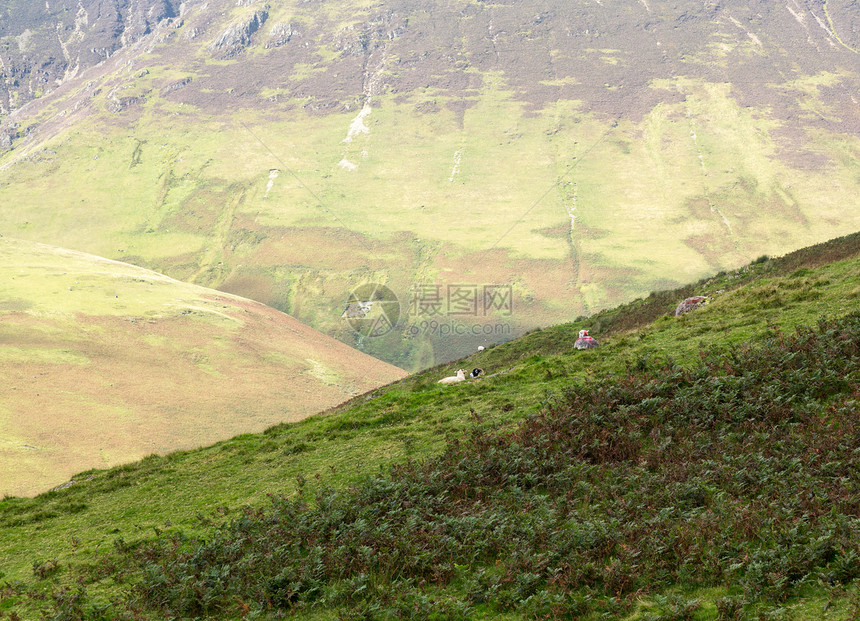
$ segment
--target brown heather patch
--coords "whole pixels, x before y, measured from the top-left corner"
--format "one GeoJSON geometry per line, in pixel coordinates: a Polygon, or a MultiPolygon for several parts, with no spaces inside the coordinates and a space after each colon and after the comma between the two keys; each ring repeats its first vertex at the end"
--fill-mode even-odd
{"type": "Polygon", "coordinates": [[[806,215],[800,210],[796,201],[788,202],[781,197],[772,193],[762,201],[764,209],[768,213],[780,216],[785,222],[807,227],[811,224],[806,215]]]}
{"type": "Polygon", "coordinates": [[[734,245],[731,238],[727,235],[721,236],[709,233],[700,235],[693,235],[683,239],[684,243],[704,258],[713,269],[718,270],[721,268],[724,257],[728,256],[734,249],[734,245]]]}
{"type": "Polygon", "coordinates": [[[4,316],[4,324],[14,324],[14,345],[42,353],[48,361],[52,352],[76,352],[86,358],[86,364],[40,362],[0,362],[4,379],[4,447],[0,452],[4,475],[2,494],[29,495],[49,488],[88,468],[113,466],[147,456],[205,445],[243,433],[258,432],[278,423],[297,421],[358,394],[406,375],[401,370],[363,355],[277,311],[256,303],[211,295],[205,311],[190,308],[170,317],[144,318],[78,315],[72,326],[48,319],[17,314],[4,316]],[[314,359],[331,375],[327,382],[313,375],[314,359]],[[220,310],[227,318],[211,314],[220,310]]]}
{"type": "Polygon", "coordinates": [[[374,263],[377,251],[385,257],[391,249],[383,242],[378,242],[359,233],[341,228],[316,227],[300,228],[270,228],[257,226],[266,232],[267,237],[254,252],[255,264],[263,266],[288,265],[300,265],[304,268],[342,270],[345,266],[374,263]],[[314,249],[310,254],[307,249],[314,249]]]}
{"type": "MultiPolygon", "coordinates": [[[[522,330],[558,322],[580,314],[581,310],[578,293],[572,286],[575,276],[575,267],[569,255],[559,260],[512,258],[506,249],[494,249],[484,252],[457,253],[451,249],[441,251],[434,263],[434,267],[447,284],[502,285],[514,285],[514,308],[512,318],[522,330]],[[571,312],[559,313],[558,308],[547,308],[544,301],[561,299],[566,301],[571,312]]],[[[505,317],[496,318],[505,321],[505,317]]]]}
{"type": "Polygon", "coordinates": [[[163,230],[178,230],[196,233],[209,233],[215,228],[225,204],[235,200],[234,194],[240,189],[231,185],[223,189],[217,189],[210,187],[199,189],[160,222],[159,228],[163,230]]]}
{"type": "Polygon", "coordinates": [[[278,287],[270,275],[256,268],[249,268],[237,267],[218,285],[219,290],[229,293],[257,300],[265,304],[280,307],[280,299],[284,293],[278,291],[278,287]]]}
{"type": "MultiPolygon", "coordinates": [[[[247,217],[236,218],[235,227],[249,226],[248,235],[257,235],[258,243],[226,249],[224,261],[230,272],[210,285],[221,290],[263,302],[307,320],[300,312],[301,306],[318,302],[320,297],[327,297],[335,307],[345,300],[348,292],[363,281],[376,279],[385,282],[400,294],[406,295],[411,285],[410,270],[391,270],[392,265],[401,267],[417,265],[416,251],[410,242],[414,236],[405,232],[382,239],[374,239],[346,229],[323,227],[260,227],[247,217]]],[[[323,330],[326,325],[314,324],[323,330]]]]}
{"type": "Polygon", "coordinates": [[[731,220],[738,222],[736,226],[741,237],[752,231],[763,222],[762,215],[767,215],[768,228],[772,227],[774,218],[780,221],[792,230],[802,230],[810,225],[809,219],[799,208],[795,201],[789,202],[771,188],[759,188],[754,181],[743,177],[731,186],[714,193],[711,197],[717,208],[731,220]]]}
{"type": "Polygon", "coordinates": [[[860,10],[856,4],[852,2],[844,3],[827,3],[827,8],[828,14],[832,22],[833,27],[843,44],[852,47],[855,51],[860,49],[860,10]]]}
{"type": "Polygon", "coordinates": [[[686,205],[692,217],[697,220],[709,220],[713,215],[708,200],[704,197],[694,197],[686,200],[686,205]]]}
{"type": "Polygon", "coordinates": [[[601,309],[589,308],[579,289],[583,286],[594,282],[610,291],[606,298],[615,300],[630,299],[637,293],[642,295],[652,284],[642,281],[642,272],[635,268],[605,264],[600,255],[570,253],[560,260],[512,258],[506,249],[500,249],[462,254],[449,247],[444,249],[435,260],[434,266],[444,278],[444,283],[491,284],[513,284],[515,289],[514,317],[520,330],[524,331],[537,327],[568,321],[578,316],[592,313],[601,309]],[[554,305],[547,304],[548,299],[554,301],[554,305]]]}
{"type": "Polygon", "coordinates": [[[541,229],[537,229],[534,231],[551,239],[563,239],[568,237],[570,233],[570,228],[566,225],[559,225],[552,227],[546,227],[541,229]]]}

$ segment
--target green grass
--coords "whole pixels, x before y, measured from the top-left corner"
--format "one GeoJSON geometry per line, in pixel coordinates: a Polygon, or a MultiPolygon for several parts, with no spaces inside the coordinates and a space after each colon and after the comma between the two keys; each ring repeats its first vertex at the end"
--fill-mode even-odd
{"type": "MultiPolygon", "coordinates": [[[[448,442],[478,428],[510,429],[554,403],[567,387],[604,382],[640,365],[645,368],[669,359],[685,368],[697,364],[702,350],[763,341],[770,336],[817,324],[822,317],[841,317],[860,308],[858,235],[779,259],[761,261],[674,292],[664,292],[571,324],[542,329],[452,364],[433,368],[358,398],[330,412],[298,423],[274,427],[262,434],[240,436],[207,448],[155,457],[114,470],[93,470],[76,475],[72,487],[33,498],[8,498],[0,504],[0,566],[7,582],[23,581],[43,590],[70,583],[82,563],[91,563],[121,540],[127,545],[150,540],[158,533],[207,534],[212,526],[236,516],[243,506],[266,507],[269,494],[294,496],[301,486],[309,499],[324,485],[343,490],[408,459],[423,461],[439,454],[448,442]],[[444,388],[435,382],[458,367],[478,366],[497,376],[444,388]],[[679,318],[666,317],[680,298],[693,293],[707,293],[711,300],[704,308],[679,318]],[[570,348],[580,327],[587,327],[601,342],[601,349],[579,352],[570,348]],[[59,570],[41,581],[33,575],[33,565],[56,560],[59,570]]],[[[849,618],[852,603],[822,586],[786,603],[791,618],[817,619],[822,606],[835,596],[827,618],[849,618]]],[[[688,599],[703,599],[695,619],[715,619],[715,602],[727,593],[713,591],[683,594],[688,599]]],[[[123,588],[108,581],[87,587],[98,601],[116,595],[123,588]]],[[[19,602],[14,592],[6,592],[3,606],[23,606],[32,613],[43,604],[19,602]]],[[[648,610],[670,606],[669,601],[644,599],[638,619],[648,610]]]]}

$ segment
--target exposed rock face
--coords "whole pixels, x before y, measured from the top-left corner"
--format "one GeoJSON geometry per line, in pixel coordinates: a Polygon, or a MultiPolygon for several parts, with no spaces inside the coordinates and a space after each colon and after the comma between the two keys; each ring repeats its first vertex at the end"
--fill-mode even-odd
{"type": "Polygon", "coordinates": [[[10,149],[14,141],[18,136],[18,124],[13,123],[1,131],[0,132],[0,149],[10,149]]]}
{"type": "Polygon", "coordinates": [[[188,41],[191,41],[203,34],[203,30],[198,27],[193,27],[186,30],[183,38],[188,41]]]}
{"type": "Polygon", "coordinates": [[[146,99],[142,96],[117,97],[113,96],[109,101],[107,106],[110,112],[117,114],[131,107],[141,105],[146,99]]]}
{"type": "Polygon", "coordinates": [[[409,20],[403,15],[394,11],[388,11],[383,14],[378,15],[360,26],[349,26],[342,29],[335,37],[333,45],[344,56],[362,56],[385,45],[386,42],[396,39],[406,32],[409,20]]]}
{"type": "Polygon", "coordinates": [[[8,113],[50,90],[69,77],[108,58],[122,47],[133,43],[149,33],[159,22],[178,16],[181,0],[52,0],[46,3],[29,0],[11,0],[7,7],[0,7],[0,115],[8,113]]]}
{"type": "Polygon", "coordinates": [[[191,77],[187,77],[182,79],[171,82],[161,89],[161,94],[164,95],[181,89],[191,83],[192,79],[191,77]]]}
{"type": "Polygon", "coordinates": [[[236,56],[251,43],[251,37],[265,22],[268,16],[267,7],[255,11],[249,16],[241,21],[231,25],[208,47],[218,58],[227,59],[236,56]]]}
{"type": "Polygon", "coordinates": [[[131,44],[152,31],[153,27],[165,19],[176,17],[178,6],[174,6],[170,0],[133,0],[129,2],[130,8],[126,26],[122,36],[123,44],[131,44]]]}
{"type": "Polygon", "coordinates": [[[272,28],[269,39],[265,46],[268,49],[278,47],[284,45],[290,41],[292,37],[298,35],[298,34],[293,28],[292,24],[280,22],[275,24],[272,28]]]}

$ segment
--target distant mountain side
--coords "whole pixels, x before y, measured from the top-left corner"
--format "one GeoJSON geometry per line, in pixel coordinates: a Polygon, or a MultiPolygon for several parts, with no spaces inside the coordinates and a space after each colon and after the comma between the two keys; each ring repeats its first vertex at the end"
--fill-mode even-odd
{"type": "Polygon", "coordinates": [[[150,34],[158,24],[177,15],[181,3],[175,0],[49,0],[43,4],[29,0],[6,0],[0,3],[0,114],[6,114],[45,94],[85,70],[108,58],[116,52],[150,34]]]}
{"type": "Polygon", "coordinates": [[[3,382],[0,400],[0,494],[25,495],[43,492],[85,469],[122,464],[152,454],[197,447],[243,433],[258,432],[276,423],[298,420],[405,375],[403,371],[357,352],[281,313],[253,301],[183,283],[138,267],[42,245],[2,238],[0,242],[0,364],[3,382]]]}
{"type": "MultiPolygon", "coordinates": [[[[353,106],[355,98],[390,91],[406,95],[418,88],[435,88],[453,95],[478,95],[478,73],[501,70],[524,102],[537,109],[559,99],[584,100],[587,108],[611,115],[642,116],[667,97],[664,93],[644,89],[654,79],[691,75],[729,84],[757,107],[764,96],[781,116],[802,110],[790,92],[768,92],[794,75],[814,75],[829,67],[856,80],[856,55],[860,49],[860,5],[822,0],[788,0],[785,4],[748,0],[709,0],[705,2],[640,1],[627,3],[573,2],[470,2],[389,0],[373,5],[356,2],[303,2],[135,0],[57,0],[41,5],[23,0],[4,0],[1,28],[5,113],[43,94],[121,51],[140,52],[138,41],[159,47],[157,56],[177,57],[177,69],[194,70],[195,63],[186,53],[199,51],[213,59],[239,59],[240,72],[218,65],[181,96],[218,113],[221,105],[235,105],[236,89],[260,96],[261,87],[287,86],[293,97],[308,97],[306,108],[317,112],[353,106]],[[264,69],[288,69],[304,62],[316,63],[317,70],[306,76],[266,75],[264,69]],[[334,53],[320,65],[323,49],[334,53]],[[208,93],[207,83],[223,88],[208,93]],[[372,74],[384,66],[384,74],[372,74]]],[[[844,83],[827,98],[849,108],[852,103],[850,83],[844,83]]],[[[452,107],[465,109],[475,102],[464,101],[452,107]]]]}
{"type": "Polygon", "coordinates": [[[101,2],[60,13],[59,4],[16,11],[20,0],[5,0],[9,20],[0,34],[9,113],[0,125],[0,201],[13,207],[0,212],[0,232],[130,261],[182,279],[257,299],[362,350],[409,369],[426,367],[540,326],[595,312],[656,289],[672,288],[765,254],[778,254],[860,229],[856,198],[860,182],[860,6],[855,2],[726,0],[552,1],[275,1],[101,2]],[[350,293],[367,283],[383,284],[401,304],[393,329],[370,338],[342,318],[350,293]],[[52,41],[51,28],[88,53],[48,53],[38,65],[47,85],[38,98],[25,77],[35,75],[36,41],[52,41]]]}

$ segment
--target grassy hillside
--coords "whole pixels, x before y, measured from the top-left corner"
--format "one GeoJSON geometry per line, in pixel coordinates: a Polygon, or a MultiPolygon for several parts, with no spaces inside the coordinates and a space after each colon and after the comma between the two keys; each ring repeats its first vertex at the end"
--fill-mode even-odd
{"type": "Polygon", "coordinates": [[[777,259],[760,261],[674,292],[663,292],[578,322],[549,328],[378,389],[328,413],[208,447],[76,476],[76,485],[31,499],[9,498],[0,503],[0,565],[5,574],[0,611],[37,619],[41,613],[58,618],[277,617],[281,609],[305,618],[454,618],[559,617],[665,619],[763,618],[848,619],[858,613],[857,430],[860,234],[777,259]],[[435,382],[458,366],[485,368],[486,378],[444,388],[435,382]],[[678,318],[667,316],[681,298],[693,293],[709,295],[707,306],[678,318]],[[601,341],[601,348],[582,352],[571,347],[582,326],[601,341]]]}
{"type": "Polygon", "coordinates": [[[750,7],[749,3],[651,0],[617,6],[595,2],[341,1],[336,11],[326,3],[267,2],[266,19],[238,45],[219,49],[220,36],[259,17],[257,3],[183,2],[183,14],[7,118],[3,127],[17,126],[11,148],[0,153],[0,232],[137,263],[173,277],[256,299],[362,350],[413,371],[464,355],[478,346],[617,305],[658,289],[674,288],[722,269],[735,269],[762,253],[783,253],[860,228],[856,199],[860,161],[857,54],[848,39],[858,7],[798,2],[750,7]],[[350,290],[366,282],[385,283],[404,306],[400,325],[386,338],[359,339],[339,317],[350,290]],[[514,301],[512,312],[461,312],[447,305],[447,286],[509,286],[514,301]],[[447,339],[421,322],[421,286],[440,287],[444,325],[468,326],[465,338],[447,339]]]}
{"type": "Polygon", "coordinates": [[[114,466],[150,455],[203,446],[245,432],[258,432],[279,422],[296,421],[405,374],[400,370],[356,352],[278,312],[253,301],[177,281],[142,268],[81,253],[3,237],[0,241],[0,365],[3,378],[0,407],[0,495],[28,495],[46,491],[86,468],[114,466]]]}

